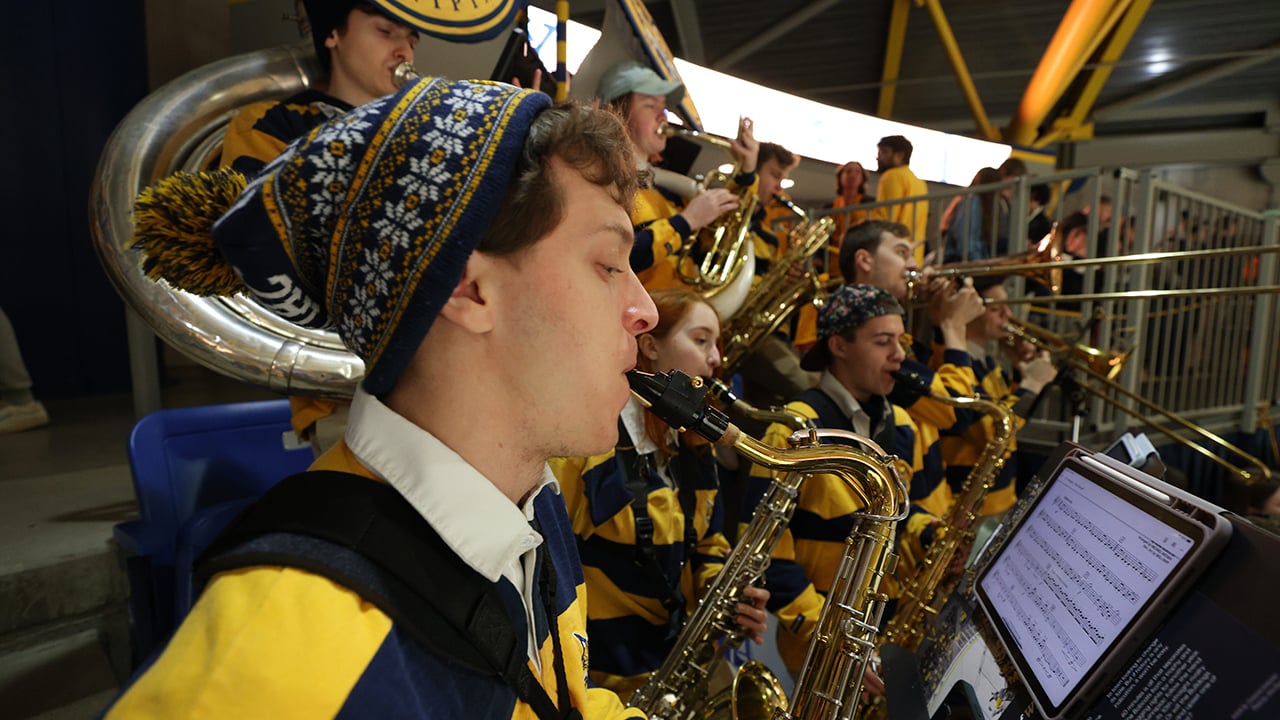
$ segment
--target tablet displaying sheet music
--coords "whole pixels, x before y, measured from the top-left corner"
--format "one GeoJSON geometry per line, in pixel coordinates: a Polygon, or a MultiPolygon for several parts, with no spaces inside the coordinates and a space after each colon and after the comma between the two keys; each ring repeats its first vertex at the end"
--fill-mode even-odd
{"type": "Polygon", "coordinates": [[[1076,716],[1088,706],[1159,623],[1229,538],[1230,526],[1214,506],[1139,473],[1090,457],[1066,459],[1058,468],[1035,503],[976,582],[977,597],[1042,713],[1048,719],[1076,716]]]}

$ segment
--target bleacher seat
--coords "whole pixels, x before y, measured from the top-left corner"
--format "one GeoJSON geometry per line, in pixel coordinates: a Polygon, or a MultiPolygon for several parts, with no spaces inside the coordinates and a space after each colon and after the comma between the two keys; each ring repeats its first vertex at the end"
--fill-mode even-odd
{"type": "Polygon", "coordinates": [[[160,410],[138,420],[129,437],[128,451],[141,519],[117,525],[113,530],[130,585],[130,624],[136,665],[160,648],[192,604],[191,571],[196,557],[239,511],[285,476],[306,470],[313,458],[311,447],[297,442],[291,428],[289,401],[282,399],[160,410]]]}

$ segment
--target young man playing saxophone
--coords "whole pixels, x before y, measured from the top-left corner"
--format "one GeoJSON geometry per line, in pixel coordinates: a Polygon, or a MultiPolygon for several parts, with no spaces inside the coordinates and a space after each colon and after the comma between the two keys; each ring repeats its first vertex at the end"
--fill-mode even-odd
{"type": "MultiPolygon", "coordinates": [[[[906,334],[902,337],[907,354],[902,363],[903,372],[917,375],[933,396],[975,397],[977,384],[965,336],[967,324],[984,313],[982,301],[970,283],[958,286],[946,278],[930,281],[925,291],[929,299],[928,313],[934,328],[934,343],[921,342],[906,334]]],[[[908,294],[907,271],[918,271],[909,229],[901,224],[880,220],[869,220],[851,228],[841,244],[840,265],[847,282],[873,285],[884,289],[900,303],[906,303],[908,294]]],[[[923,395],[900,390],[893,398],[896,403],[905,408],[926,440],[924,464],[931,469],[924,477],[938,483],[930,489],[912,487],[912,497],[931,513],[941,518],[953,501],[949,486],[943,482],[943,457],[937,440],[939,433],[961,422],[966,426],[977,419],[974,415],[923,395]]]]}
{"type": "MultiPolygon", "coordinates": [[[[617,441],[616,417],[631,394],[625,373],[635,365],[636,336],[654,326],[655,308],[627,263],[634,236],[627,216],[637,179],[623,127],[611,113],[571,105],[552,108],[546,95],[501,84],[425,78],[334,121],[272,162],[239,196],[224,190],[202,207],[231,207],[210,229],[209,243],[172,245],[166,232],[181,191],[149,190],[152,211],[141,206],[139,243],[152,269],[180,287],[221,295],[242,289],[288,320],[311,326],[331,325],[367,366],[343,440],[315,462],[312,472],[283,481],[228,531],[229,538],[286,492],[332,514],[332,527],[309,526],[310,532],[337,532],[364,506],[342,502],[346,496],[378,499],[366,529],[396,528],[395,538],[435,537],[440,551],[411,556],[410,570],[431,558],[467,582],[424,591],[389,568],[405,553],[376,554],[285,529],[211,552],[203,567],[218,569],[163,653],[136,678],[108,712],[108,717],[239,717],[506,718],[639,717],[608,691],[588,687],[584,581],[565,507],[546,462],[549,457],[601,453],[617,441]],[[463,586],[483,589],[468,613],[490,612],[483,626],[431,624],[429,608],[449,606],[463,586]],[[474,669],[443,649],[452,644],[491,661],[499,646],[483,638],[509,638],[500,668],[474,669]]],[[[237,186],[234,176],[220,175],[201,190],[237,186]]]]}
{"type": "MultiPolygon", "coordinates": [[[[813,420],[817,427],[849,430],[869,438],[910,466],[912,488],[932,486],[923,461],[924,443],[908,413],[888,400],[905,356],[901,342],[905,333],[902,306],[886,290],[870,285],[844,285],[830,296],[818,315],[819,341],[803,356],[802,367],[822,373],[817,387],[802,393],[786,405],[787,410],[813,420]]],[[[835,476],[817,475],[806,478],[800,487],[797,510],[776,548],[766,576],[771,595],[769,607],[779,618],[778,649],[791,672],[797,672],[821,611],[825,593],[832,587],[848,535],[861,503],[835,476]]],[[[744,517],[755,507],[773,479],[770,471],[754,467],[743,507],[744,517]]],[[[763,442],[783,448],[792,429],[779,423],[767,428],[763,442]]],[[[883,691],[883,683],[868,674],[864,687],[877,694],[883,691]]],[[[923,523],[914,523],[916,533],[930,524],[927,517],[923,523]]]]}

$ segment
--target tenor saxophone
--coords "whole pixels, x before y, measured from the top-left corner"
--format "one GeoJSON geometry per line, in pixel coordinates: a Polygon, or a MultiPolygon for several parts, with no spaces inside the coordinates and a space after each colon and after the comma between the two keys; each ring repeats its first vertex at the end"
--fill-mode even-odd
{"type": "Polygon", "coordinates": [[[906,562],[899,566],[900,595],[897,606],[882,635],[882,642],[895,644],[912,652],[916,651],[924,638],[928,620],[937,613],[955,586],[952,566],[959,553],[968,551],[973,541],[978,511],[1004,465],[1007,452],[1015,433],[1013,412],[1001,404],[987,399],[931,394],[919,377],[911,374],[896,373],[898,380],[917,392],[954,407],[972,408],[991,416],[994,422],[994,431],[948,512],[942,520],[928,549],[924,551],[921,561],[913,567],[906,562]]]}
{"type": "Polygon", "coordinates": [[[775,718],[832,717],[830,709],[855,708],[865,667],[875,648],[875,637],[885,597],[878,590],[883,576],[892,572],[897,557],[892,552],[893,525],[907,513],[907,487],[895,460],[867,438],[843,431],[810,429],[792,434],[789,449],[773,448],[746,435],[706,401],[707,383],[680,373],[650,375],[633,371],[628,375],[633,391],[662,421],[681,430],[691,429],[712,442],[733,446],[744,458],[780,473],[757,507],[748,526],[662,666],[632,697],[630,704],[657,718],[746,717],[741,702],[706,697],[708,676],[720,642],[741,642],[741,631],[736,622],[736,606],[744,588],[757,580],[767,567],[774,545],[793,514],[800,485],[808,474],[830,474],[840,478],[866,509],[854,523],[836,579],[821,613],[789,709],[782,710],[782,698],[769,698],[775,707],[752,707],[752,712],[773,712],[775,718]],[[858,443],[866,450],[844,444],[821,445],[823,438],[858,443]],[[728,708],[732,715],[718,715],[728,708]]]}

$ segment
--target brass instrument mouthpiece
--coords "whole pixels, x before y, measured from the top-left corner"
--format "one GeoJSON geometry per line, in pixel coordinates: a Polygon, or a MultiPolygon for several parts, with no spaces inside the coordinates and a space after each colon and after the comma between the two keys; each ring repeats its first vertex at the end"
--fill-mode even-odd
{"type": "Polygon", "coordinates": [[[406,84],[419,78],[420,75],[412,64],[408,62],[402,62],[393,70],[393,81],[397,88],[403,87],[406,84]]]}

